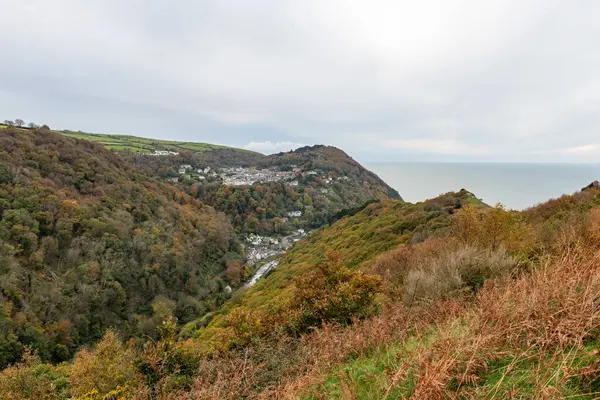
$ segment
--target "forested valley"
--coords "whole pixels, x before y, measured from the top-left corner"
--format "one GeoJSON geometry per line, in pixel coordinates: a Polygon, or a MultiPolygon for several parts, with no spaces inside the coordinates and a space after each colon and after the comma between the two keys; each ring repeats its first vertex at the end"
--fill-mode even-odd
{"type": "Polygon", "coordinates": [[[70,359],[81,346],[93,344],[103,336],[108,328],[116,329],[126,338],[153,338],[166,317],[173,316],[183,325],[213,310],[224,300],[227,264],[239,267],[243,257],[239,243],[227,217],[163,181],[139,172],[117,154],[91,142],[67,138],[44,129],[32,131],[9,128],[0,131],[0,307],[0,368],[19,361],[27,347],[33,349],[42,360],[56,363],[70,359]]]}

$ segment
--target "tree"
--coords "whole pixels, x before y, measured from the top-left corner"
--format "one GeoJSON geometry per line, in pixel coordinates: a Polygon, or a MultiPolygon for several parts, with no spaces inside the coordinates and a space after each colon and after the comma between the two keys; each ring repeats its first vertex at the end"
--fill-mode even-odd
{"type": "Polygon", "coordinates": [[[13,177],[13,175],[10,170],[8,166],[3,164],[0,164],[0,184],[7,184],[12,183],[13,177]]]}
{"type": "Polygon", "coordinates": [[[326,256],[327,260],[317,266],[309,273],[299,277],[295,281],[296,290],[293,303],[291,307],[292,322],[291,329],[299,334],[314,328],[319,327],[324,323],[331,323],[350,324],[354,318],[365,318],[373,314],[377,309],[376,294],[381,290],[381,280],[379,276],[365,274],[360,271],[354,271],[349,269],[342,264],[339,254],[335,252],[329,252],[326,256]]]}
{"type": "Polygon", "coordinates": [[[38,129],[39,127],[40,126],[32,122],[31,121],[28,125],[29,128],[34,129],[38,129]]]}
{"type": "Polygon", "coordinates": [[[235,286],[239,286],[241,280],[242,270],[242,266],[238,260],[231,260],[227,262],[226,275],[231,284],[235,286]]]}
{"type": "Polygon", "coordinates": [[[525,224],[517,213],[507,210],[499,203],[494,207],[479,209],[473,206],[467,206],[462,208],[453,219],[453,233],[462,243],[484,248],[489,248],[494,251],[502,247],[513,252],[517,252],[531,247],[533,238],[530,227],[525,224]]]}
{"type": "Polygon", "coordinates": [[[72,393],[77,397],[82,397],[93,394],[100,398],[117,398],[118,396],[112,397],[108,395],[124,395],[129,391],[133,391],[137,384],[136,370],[134,364],[135,356],[132,349],[122,344],[117,336],[113,331],[109,330],[95,347],[94,351],[85,349],[78,352],[72,366],[71,375],[72,393]]]}
{"type": "Polygon", "coordinates": [[[4,125],[10,126],[14,126],[14,122],[10,120],[4,120],[4,125]]]}
{"type": "Polygon", "coordinates": [[[16,119],[14,122],[17,127],[19,127],[23,126],[25,122],[21,119],[16,119]]]}

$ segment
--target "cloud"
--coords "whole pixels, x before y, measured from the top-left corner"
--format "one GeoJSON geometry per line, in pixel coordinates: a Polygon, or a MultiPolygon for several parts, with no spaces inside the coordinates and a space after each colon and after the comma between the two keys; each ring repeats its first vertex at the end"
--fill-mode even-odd
{"type": "MultiPolygon", "coordinates": [[[[0,42],[3,60],[0,64],[0,119],[24,118],[55,127],[220,143],[241,146],[264,142],[325,143],[341,147],[359,159],[395,159],[404,152],[430,159],[438,155],[460,161],[483,157],[498,160],[529,161],[534,153],[538,159],[552,161],[556,151],[595,142],[600,125],[600,53],[596,51],[600,33],[600,3],[551,0],[491,0],[479,3],[466,0],[374,1],[345,0],[288,2],[272,0],[209,0],[201,2],[181,0],[174,6],[161,0],[106,0],[99,2],[72,0],[0,0],[0,7],[8,16],[0,26],[0,36],[12,38],[0,42]],[[372,136],[356,139],[363,132],[378,132],[372,136]]],[[[578,161],[577,151],[563,154],[566,161],[578,161]]]]}
{"type": "Polygon", "coordinates": [[[432,153],[466,155],[484,155],[488,153],[488,148],[484,146],[478,147],[472,147],[456,141],[452,140],[415,139],[414,139],[409,140],[388,140],[385,144],[386,147],[400,150],[405,150],[432,153]]]}
{"type": "Polygon", "coordinates": [[[587,145],[579,146],[567,148],[563,150],[563,153],[568,154],[596,154],[599,152],[600,148],[597,144],[591,144],[587,145]]]}
{"type": "Polygon", "coordinates": [[[272,154],[280,152],[284,152],[296,149],[300,147],[306,146],[305,144],[286,141],[284,142],[276,142],[267,141],[263,142],[251,142],[243,146],[244,149],[255,151],[266,154],[272,154]]]}

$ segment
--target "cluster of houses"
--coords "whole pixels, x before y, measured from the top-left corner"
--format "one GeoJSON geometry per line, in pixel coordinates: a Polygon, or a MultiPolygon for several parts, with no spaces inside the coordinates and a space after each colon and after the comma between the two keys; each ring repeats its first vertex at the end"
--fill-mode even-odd
{"type": "MultiPolygon", "coordinates": [[[[299,168],[293,165],[291,171],[278,171],[274,169],[263,169],[236,167],[232,168],[223,168],[217,171],[210,167],[195,169],[189,164],[184,164],[179,166],[178,171],[179,175],[192,175],[200,181],[204,181],[209,177],[220,177],[224,185],[235,186],[247,186],[262,183],[286,181],[290,187],[299,187],[298,176],[315,176],[320,175],[319,172],[313,170],[307,171],[303,171],[299,168]]],[[[325,176],[323,178],[326,184],[332,184],[333,178],[325,176]]],[[[346,177],[337,177],[338,180],[349,179],[346,177]]],[[[178,178],[172,178],[171,180],[175,182],[178,178]]],[[[173,153],[171,152],[160,152],[163,153],[173,153]]],[[[156,155],[159,155],[157,150],[156,155]]]]}
{"type": "Polygon", "coordinates": [[[298,229],[294,234],[279,238],[270,237],[253,234],[249,235],[246,239],[248,243],[246,254],[247,258],[247,265],[252,266],[264,260],[268,260],[258,269],[254,275],[245,285],[245,287],[250,287],[257,283],[259,279],[278,266],[279,262],[279,256],[292,246],[296,242],[308,234],[304,229],[298,229]]]}
{"type": "MultiPolygon", "coordinates": [[[[260,267],[254,275],[244,286],[244,287],[248,288],[252,286],[258,282],[261,278],[273,269],[276,268],[279,264],[279,260],[271,260],[260,267]]],[[[227,292],[231,294],[231,289],[227,292]]]]}
{"type": "Polygon", "coordinates": [[[175,156],[180,154],[177,152],[162,150],[155,150],[151,153],[147,153],[147,155],[154,156],[175,156]]]}
{"type": "MultiPolygon", "coordinates": [[[[239,186],[244,186],[259,183],[286,181],[290,187],[295,187],[299,186],[298,176],[314,176],[319,175],[319,172],[312,170],[304,172],[296,166],[292,165],[292,171],[277,171],[273,169],[264,169],[244,168],[240,167],[234,168],[225,168],[221,170],[219,175],[222,179],[224,185],[239,186]]],[[[324,177],[326,184],[332,184],[333,179],[329,177],[324,177]]]]}
{"type": "Polygon", "coordinates": [[[259,169],[238,167],[236,168],[226,168],[222,169],[220,175],[224,184],[234,186],[251,185],[257,183],[275,182],[293,179],[295,175],[299,171],[276,171],[272,169],[259,169]]]}
{"type": "Polygon", "coordinates": [[[201,181],[205,180],[208,176],[213,177],[218,175],[211,167],[201,168],[195,170],[191,165],[187,164],[183,164],[178,167],[178,172],[180,175],[189,174],[198,174],[197,178],[201,181]]]}
{"type": "Polygon", "coordinates": [[[304,229],[299,229],[290,235],[282,237],[273,237],[250,234],[246,239],[247,244],[246,249],[247,265],[252,266],[261,260],[265,260],[282,254],[294,244],[307,234],[304,229]]]}

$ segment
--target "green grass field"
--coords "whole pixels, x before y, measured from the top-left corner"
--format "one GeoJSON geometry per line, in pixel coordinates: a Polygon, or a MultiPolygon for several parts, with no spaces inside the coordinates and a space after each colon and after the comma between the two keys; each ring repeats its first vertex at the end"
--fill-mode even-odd
{"type": "MultiPolygon", "coordinates": [[[[64,131],[53,131],[59,134],[69,137],[85,140],[93,141],[101,144],[109,150],[122,151],[128,150],[134,152],[150,153],[156,150],[165,150],[177,152],[184,150],[190,150],[197,154],[200,154],[215,150],[228,148],[237,151],[251,153],[255,153],[248,150],[206,143],[184,142],[145,138],[127,135],[85,133],[87,132],[63,130],[64,131]]],[[[6,125],[0,124],[0,129],[6,129],[6,125]]],[[[27,128],[19,128],[25,130],[27,128]]]]}
{"type": "MultiPolygon", "coordinates": [[[[225,149],[230,147],[205,143],[187,142],[183,142],[145,138],[126,135],[104,134],[95,134],[82,132],[66,131],[56,131],[64,136],[93,141],[100,143],[108,149],[120,151],[129,150],[135,152],[152,152],[155,150],[167,150],[177,152],[183,150],[189,150],[199,154],[219,149],[225,149]]],[[[251,152],[247,150],[235,148],[230,148],[237,151],[251,152]]]]}

